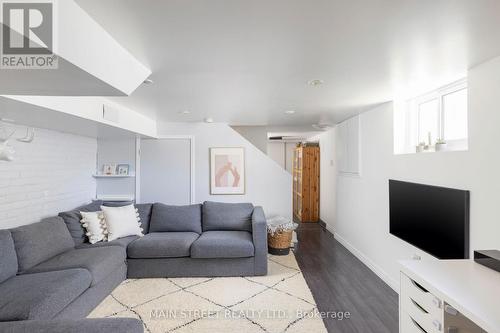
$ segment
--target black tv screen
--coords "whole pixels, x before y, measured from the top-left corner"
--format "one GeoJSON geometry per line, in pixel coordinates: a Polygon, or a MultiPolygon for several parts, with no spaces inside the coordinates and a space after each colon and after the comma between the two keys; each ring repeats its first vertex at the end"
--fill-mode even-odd
{"type": "Polygon", "coordinates": [[[389,180],[390,218],[390,233],[403,240],[440,259],[469,259],[469,191],[412,183],[394,180],[389,180]]]}

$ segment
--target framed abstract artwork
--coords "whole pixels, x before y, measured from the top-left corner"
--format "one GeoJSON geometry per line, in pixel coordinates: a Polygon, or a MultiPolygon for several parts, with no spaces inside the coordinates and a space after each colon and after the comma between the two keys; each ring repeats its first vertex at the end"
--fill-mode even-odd
{"type": "Polygon", "coordinates": [[[245,194],[245,163],[244,148],[237,147],[239,148],[210,148],[210,193],[214,195],[240,195],[245,194]]]}

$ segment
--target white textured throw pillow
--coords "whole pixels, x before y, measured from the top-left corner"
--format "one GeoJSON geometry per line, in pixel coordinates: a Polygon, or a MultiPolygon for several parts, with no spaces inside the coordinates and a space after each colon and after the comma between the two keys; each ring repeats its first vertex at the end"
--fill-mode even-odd
{"type": "Polygon", "coordinates": [[[107,237],[106,238],[107,232],[107,228],[103,216],[102,212],[79,212],[82,216],[81,222],[83,227],[86,229],[86,236],[88,236],[89,242],[92,244],[94,244],[101,241],[105,241],[107,237]]]}
{"type": "Polygon", "coordinates": [[[140,224],[137,211],[133,205],[127,205],[129,206],[114,207],[101,206],[108,232],[108,241],[112,241],[119,238],[136,235],[139,236],[143,236],[143,230],[140,226],[140,224]]]}

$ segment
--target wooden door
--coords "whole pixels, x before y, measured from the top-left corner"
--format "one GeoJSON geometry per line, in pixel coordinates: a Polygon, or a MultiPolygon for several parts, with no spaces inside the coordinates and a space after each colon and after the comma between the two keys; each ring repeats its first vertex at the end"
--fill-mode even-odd
{"type": "Polygon", "coordinates": [[[293,197],[294,217],[301,222],[317,222],[319,218],[319,147],[297,147],[295,151],[293,166],[293,197]]]}

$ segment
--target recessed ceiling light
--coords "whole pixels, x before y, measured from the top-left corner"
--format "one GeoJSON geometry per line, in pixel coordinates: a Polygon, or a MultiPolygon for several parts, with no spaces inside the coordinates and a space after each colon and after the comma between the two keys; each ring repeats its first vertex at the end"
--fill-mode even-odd
{"type": "Polygon", "coordinates": [[[319,123],[317,124],[312,124],[312,127],[317,130],[321,131],[325,131],[335,126],[325,123],[319,123]]]}
{"type": "Polygon", "coordinates": [[[296,111],[294,110],[286,110],[284,113],[287,115],[291,115],[295,114],[296,111]]]}
{"type": "Polygon", "coordinates": [[[208,117],[203,120],[207,123],[213,123],[214,122],[213,118],[209,117],[208,117]]]}
{"type": "Polygon", "coordinates": [[[148,78],[144,80],[143,83],[147,85],[153,84],[154,82],[152,79],[148,78]]]}
{"type": "Polygon", "coordinates": [[[317,86],[323,85],[324,81],[320,79],[314,79],[309,81],[308,80],[308,85],[316,87],[317,86]]]}
{"type": "Polygon", "coordinates": [[[179,114],[187,115],[191,113],[189,110],[182,110],[184,111],[180,111],[179,114]]]}

